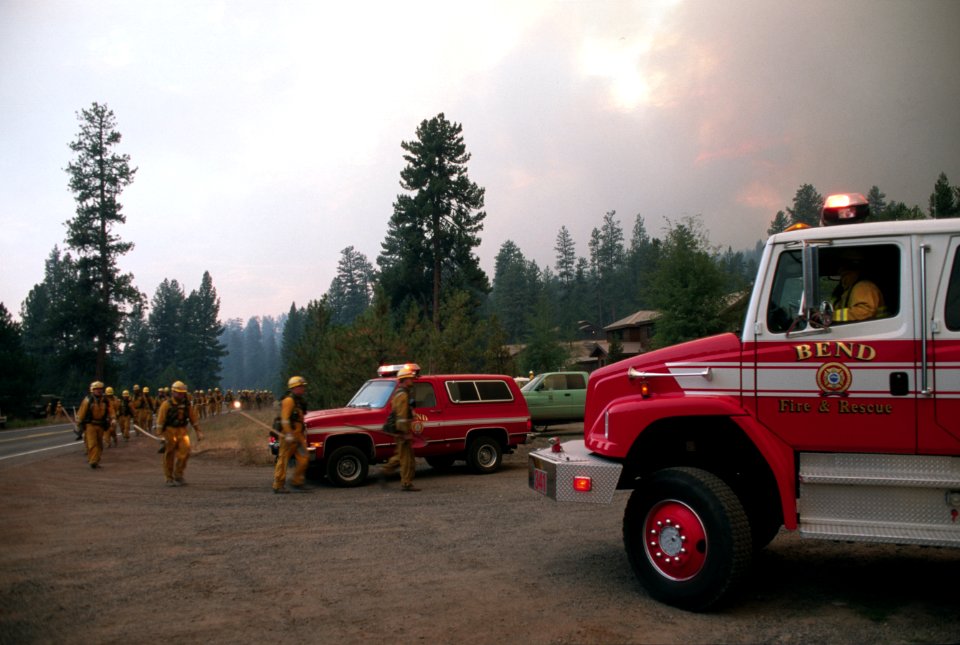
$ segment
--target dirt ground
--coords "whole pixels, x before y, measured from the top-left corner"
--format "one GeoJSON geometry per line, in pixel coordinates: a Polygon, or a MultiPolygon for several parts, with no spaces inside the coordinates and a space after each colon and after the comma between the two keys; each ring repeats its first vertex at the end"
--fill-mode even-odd
{"type": "Polygon", "coordinates": [[[419,462],[417,476],[420,493],[401,493],[397,481],[342,490],[314,481],[307,492],[280,496],[270,494],[271,467],[240,464],[236,451],[200,447],[187,468],[188,487],[165,488],[155,444],[144,437],[105,452],[102,470],[90,470],[79,452],[1,464],[0,473],[0,643],[219,643],[252,642],[552,643],[960,643],[960,551],[805,541],[783,532],[758,558],[743,599],[731,608],[713,614],[692,614],[652,602],[634,580],[621,545],[620,526],[626,492],[608,506],[558,505],[527,488],[526,449],[506,458],[504,470],[489,476],[470,475],[463,466],[441,475],[419,462]]]}

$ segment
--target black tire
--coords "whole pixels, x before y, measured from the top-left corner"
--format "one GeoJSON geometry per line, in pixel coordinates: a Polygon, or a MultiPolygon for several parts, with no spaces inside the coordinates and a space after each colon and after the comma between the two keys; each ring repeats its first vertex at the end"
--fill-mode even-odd
{"type": "Polygon", "coordinates": [[[467,449],[467,462],[472,471],[478,474],[487,474],[495,472],[502,466],[502,449],[499,443],[493,438],[486,436],[481,436],[471,441],[467,449]]]}
{"type": "Polygon", "coordinates": [[[326,460],[326,475],[330,482],[339,487],[355,487],[363,485],[367,478],[369,467],[369,462],[365,452],[353,446],[343,446],[334,450],[326,460]]]}
{"type": "Polygon", "coordinates": [[[750,566],[753,551],[750,524],[739,498],[725,482],[711,473],[695,468],[673,468],[656,472],[634,491],[626,507],[623,522],[623,538],[629,561],[636,576],[652,597],[667,604],[693,611],[707,611],[733,596],[750,566]]]}
{"type": "Polygon", "coordinates": [[[450,470],[455,460],[454,456],[448,455],[441,455],[437,456],[425,457],[426,462],[434,469],[440,471],[446,471],[450,470]]]}

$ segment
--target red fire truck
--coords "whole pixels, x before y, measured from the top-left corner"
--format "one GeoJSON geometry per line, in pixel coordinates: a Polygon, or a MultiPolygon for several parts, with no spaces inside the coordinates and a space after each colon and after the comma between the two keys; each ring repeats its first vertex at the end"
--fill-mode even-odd
{"type": "Polygon", "coordinates": [[[610,502],[616,489],[632,489],[624,513],[623,540],[632,569],[654,599],[700,612],[731,598],[749,567],[754,552],[766,546],[783,527],[807,538],[955,547],[960,545],[960,220],[943,220],[863,223],[868,208],[862,194],[829,197],[819,227],[806,227],[771,236],[765,247],[740,337],[727,333],[657,350],[601,368],[590,376],[582,440],[558,444],[529,454],[529,484],[534,490],[559,501],[610,502]]]}

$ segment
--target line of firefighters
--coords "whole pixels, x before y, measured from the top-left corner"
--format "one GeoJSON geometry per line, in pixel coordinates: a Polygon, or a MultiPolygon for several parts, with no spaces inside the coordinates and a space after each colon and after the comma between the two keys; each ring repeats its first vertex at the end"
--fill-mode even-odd
{"type": "Polygon", "coordinates": [[[202,438],[200,419],[220,415],[225,408],[259,409],[264,405],[273,406],[273,395],[268,391],[240,390],[235,396],[231,389],[222,395],[218,387],[208,392],[197,390],[190,396],[183,381],[177,381],[169,388],[160,388],[156,397],[151,395],[149,387],[134,386],[133,391],[124,390],[119,398],[115,396],[114,390],[95,380],[90,387],[90,394],[84,398],[74,420],[78,440],[84,439],[88,464],[94,469],[99,468],[103,449],[118,444],[118,431],[125,441],[130,439],[131,428],[161,442],[160,453],[164,453],[163,464],[167,485],[184,485],[183,474],[190,452],[190,442],[187,425],[193,425],[199,442],[202,438]]]}
{"type": "MultiPolygon", "coordinates": [[[[152,429],[152,417],[159,409],[162,403],[171,397],[170,388],[160,387],[155,397],[150,394],[150,388],[134,385],[132,394],[129,390],[123,390],[120,397],[116,397],[113,387],[105,387],[104,396],[110,405],[119,425],[125,416],[126,430],[121,425],[117,428],[125,438],[129,438],[129,426],[131,421],[145,429],[152,429]]],[[[235,402],[239,402],[240,409],[249,410],[272,406],[274,399],[273,393],[267,390],[238,390],[236,394],[230,388],[223,394],[218,387],[211,390],[195,390],[189,399],[201,419],[221,414],[225,408],[231,409],[235,402]]],[[[48,403],[47,418],[70,417],[58,401],[55,412],[48,403]]]]}

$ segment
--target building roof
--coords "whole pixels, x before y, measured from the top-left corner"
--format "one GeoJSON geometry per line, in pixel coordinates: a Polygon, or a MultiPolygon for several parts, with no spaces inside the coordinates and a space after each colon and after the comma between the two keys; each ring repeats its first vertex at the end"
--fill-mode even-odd
{"type": "Polygon", "coordinates": [[[659,311],[645,310],[640,310],[624,318],[604,327],[604,331],[614,331],[625,328],[638,327],[645,325],[651,324],[662,315],[659,311]]]}

